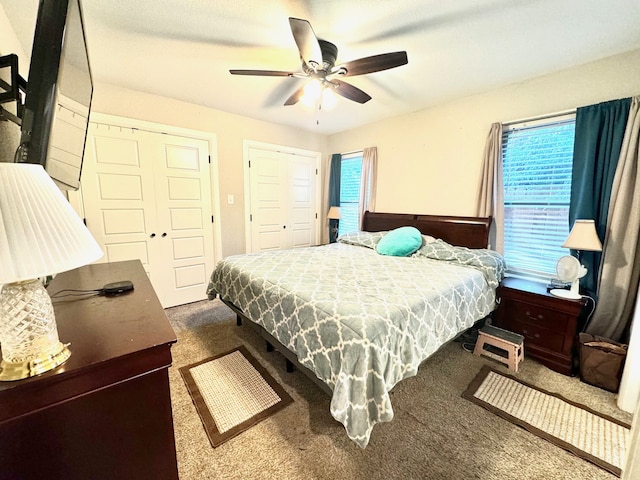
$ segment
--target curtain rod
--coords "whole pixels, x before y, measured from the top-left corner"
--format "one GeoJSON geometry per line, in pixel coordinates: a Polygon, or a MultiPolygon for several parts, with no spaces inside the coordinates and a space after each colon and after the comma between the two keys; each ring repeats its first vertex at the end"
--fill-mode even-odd
{"type": "Polygon", "coordinates": [[[359,149],[361,150],[357,150],[348,152],[341,152],[340,154],[343,156],[351,155],[354,154],[361,153],[365,150],[363,149],[359,149]]]}
{"type": "Polygon", "coordinates": [[[500,122],[504,125],[509,126],[515,124],[534,121],[543,120],[549,118],[576,113],[576,108],[571,109],[552,113],[550,113],[533,117],[524,118],[520,119],[507,121],[505,122],[500,122]]]}

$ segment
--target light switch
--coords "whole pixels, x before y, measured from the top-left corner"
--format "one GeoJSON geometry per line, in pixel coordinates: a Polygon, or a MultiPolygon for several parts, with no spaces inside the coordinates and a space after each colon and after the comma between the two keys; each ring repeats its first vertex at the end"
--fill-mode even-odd
{"type": "Polygon", "coordinates": [[[228,196],[228,200],[227,200],[229,205],[233,205],[234,203],[234,196],[233,194],[229,194],[228,196]]]}

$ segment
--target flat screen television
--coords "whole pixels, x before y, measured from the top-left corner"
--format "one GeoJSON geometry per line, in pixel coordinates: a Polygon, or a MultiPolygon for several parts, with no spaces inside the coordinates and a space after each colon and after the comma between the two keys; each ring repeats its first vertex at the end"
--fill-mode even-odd
{"type": "Polygon", "coordinates": [[[16,157],[19,162],[41,164],[61,189],[74,190],[79,188],[93,89],[93,84],[87,49],[82,10],[80,0],[40,0],[35,29],[21,130],[20,144],[16,157]]]}

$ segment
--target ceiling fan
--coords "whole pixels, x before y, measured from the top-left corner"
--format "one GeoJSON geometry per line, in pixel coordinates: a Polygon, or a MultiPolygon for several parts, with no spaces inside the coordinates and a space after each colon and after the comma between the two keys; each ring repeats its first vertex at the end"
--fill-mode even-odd
{"type": "MultiPolygon", "coordinates": [[[[366,57],[340,64],[335,66],[338,49],[334,44],[317,38],[310,24],[307,20],[289,17],[289,23],[302,60],[302,72],[292,72],[268,70],[249,70],[231,69],[230,73],[236,75],[271,76],[278,76],[300,78],[308,78],[317,82],[320,91],[329,89],[350,100],[363,104],[372,99],[367,93],[356,87],[338,78],[367,74],[393,68],[407,64],[408,60],[406,51],[393,52],[366,57]]],[[[305,85],[298,89],[285,101],[284,106],[293,105],[300,101],[305,93],[305,85]]]]}

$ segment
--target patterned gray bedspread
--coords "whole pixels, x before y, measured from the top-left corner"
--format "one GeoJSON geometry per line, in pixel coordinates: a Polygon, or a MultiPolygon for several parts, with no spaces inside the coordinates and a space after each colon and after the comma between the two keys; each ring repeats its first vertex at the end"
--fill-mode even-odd
{"type": "Polygon", "coordinates": [[[344,425],[349,437],[363,448],[368,444],[372,428],[376,423],[390,421],[394,416],[389,394],[394,385],[402,379],[415,375],[420,364],[446,342],[491,312],[495,306],[495,289],[504,272],[502,256],[490,251],[461,249],[446,244],[440,249],[432,243],[425,245],[411,257],[394,257],[379,255],[373,248],[380,234],[359,233],[332,245],[231,256],[219,262],[211,276],[207,292],[211,299],[217,295],[240,308],[248,318],[263,327],[296,355],[301,363],[313,371],[333,392],[330,409],[333,417],[344,425]]]}

